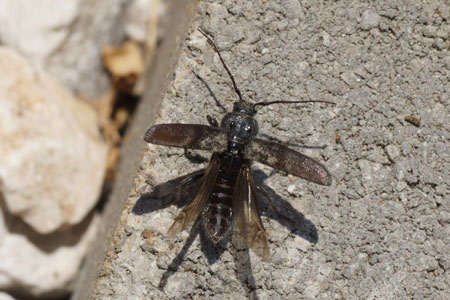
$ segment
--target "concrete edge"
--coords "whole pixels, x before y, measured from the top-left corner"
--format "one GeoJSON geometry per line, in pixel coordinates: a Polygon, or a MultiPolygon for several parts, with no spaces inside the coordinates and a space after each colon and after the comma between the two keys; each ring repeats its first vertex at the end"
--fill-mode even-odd
{"type": "Polygon", "coordinates": [[[99,230],[98,237],[82,267],[79,278],[75,284],[74,292],[71,298],[73,300],[95,299],[97,288],[97,279],[102,276],[108,264],[109,255],[115,248],[114,238],[117,228],[121,227],[120,215],[132,186],[136,171],[145,149],[145,144],[142,139],[147,128],[155,122],[165,92],[175,69],[181,47],[195,11],[198,5],[198,1],[192,0],[174,0],[166,4],[169,10],[166,15],[171,19],[163,21],[167,28],[162,28],[165,35],[154,57],[153,63],[148,68],[145,75],[146,91],[137,109],[133,120],[124,140],[118,171],[118,176],[110,197],[104,209],[104,220],[99,230]]]}

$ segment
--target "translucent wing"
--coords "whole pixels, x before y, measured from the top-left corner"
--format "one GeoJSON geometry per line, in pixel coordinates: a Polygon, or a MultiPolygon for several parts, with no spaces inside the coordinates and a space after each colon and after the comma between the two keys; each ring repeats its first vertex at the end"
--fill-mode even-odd
{"type": "Polygon", "coordinates": [[[195,124],[160,124],[152,127],[147,131],[144,137],[144,140],[149,143],[168,146],[212,151],[217,152],[225,151],[227,147],[227,136],[221,129],[210,126],[195,124]]]}
{"type": "Polygon", "coordinates": [[[235,191],[233,195],[233,215],[235,220],[236,228],[239,234],[237,239],[241,239],[248,247],[253,249],[256,254],[260,256],[265,260],[270,259],[270,253],[268,245],[267,236],[266,232],[262,223],[258,207],[256,195],[256,188],[250,168],[250,163],[248,160],[241,169],[236,182],[235,191]]]}
{"type": "Polygon", "coordinates": [[[280,144],[268,141],[258,139],[254,139],[246,146],[244,156],[248,159],[254,160],[277,169],[299,177],[315,183],[328,186],[333,182],[330,174],[322,164],[309,157],[280,144]]]}
{"type": "Polygon", "coordinates": [[[186,229],[193,221],[195,221],[200,214],[203,210],[210,195],[213,189],[218,174],[219,166],[218,154],[214,153],[211,159],[208,167],[203,177],[201,185],[195,197],[192,202],[181,211],[175,219],[168,231],[168,235],[172,237],[177,233],[182,231],[186,229]]]}

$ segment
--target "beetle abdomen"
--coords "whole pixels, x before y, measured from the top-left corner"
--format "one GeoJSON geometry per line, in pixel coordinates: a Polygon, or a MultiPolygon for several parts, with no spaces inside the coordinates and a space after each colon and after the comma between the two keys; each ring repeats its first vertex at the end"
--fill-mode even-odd
{"type": "Polygon", "coordinates": [[[232,197],[235,181],[224,177],[219,173],[215,186],[202,213],[202,219],[204,227],[208,235],[214,243],[218,243],[226,234],[230,230],[232,222],[232,197]]]}
{"type": "Polygon", "coordinates": [[[230,230],[232,225],[233,215],[232,209],[233,205],[233,195],[237,176],[240,170],[243,161],[242,157],[233,155],[226,152],[221,153],[219,158],[220,164],[218,175],[211,194],[202,213],[202,223],[209,237],[214,243],[218,243],[230,230]]]}

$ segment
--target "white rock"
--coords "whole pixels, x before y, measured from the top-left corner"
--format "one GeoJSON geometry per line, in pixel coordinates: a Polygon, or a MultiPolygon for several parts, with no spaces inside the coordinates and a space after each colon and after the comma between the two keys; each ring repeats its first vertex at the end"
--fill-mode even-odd
{"type": "Polygon", "coordinates": [[[20,217],[36,231],[42,233],[48,233],[67,225],[79,223],[91,210],[98,200],[102,185],[105,168],[106,146],[98,134],[96,115],[92,109],[73,97],[45,75],[34,71],[17,53],[0,46],[0,191],[9,211],[20,217]]]}
{"type": "MultiPolygon", "coordinates": [[[[146,45],[147,54],[153,54],[158,39],[165,36],[164,26],[157,26],[160,22],[165,23],[167,13],[167,5],[166,1],[156,0],[127,0],[127,13],[125,19],[125,34],[129,40],[136,41],[146,45]]],[[[145,83],[140,80],[135,89],[135,92],[141,93],[144,88],[145,83]]]]}
{"type": "Polygon", "coordinates": [[[99,217],[89,218],[84,222],[67,232],[60,232],[42,236],[33,231],[16,217],[4,213],[3,208],[0,208],[0,291],[5,289],[23,294],[28,294],[38,297],[60,297],[68,294],[70,290],[83,258],[90,245],[95,238],[100,219],[99,217]]]}
{"type": "Polygon", "coordinates": [[[136,41],[145,42],[147,38],[148,30],[148,24],[151,6],[158,0],[132,0],[129,5],[125,27],[126,32],[127,36],[136,41]]]}
{"type": "Polygon", "coordinates": [[[109,79],[102,66],[101,57],[101,50],[103,46],[117,43],[123,39],[124,33],[122,22],[125,4],[128,0],[42,0],[38,1],[28,0],[0,0],[0,39],[3,45],[10,46],[24,55],[39,69],[44,69],[72,91],[86,98],[93,99],[99,98],[109,90],[109,79]]]}
{"type": "Polygon", "coordinates": [[[12,297],[12,296],[5,292],[1,292],[0,290],[0,300],[14,300],[16,299],[12,297]]]}
{"type": "Polygon", "coordinates": [[[0,3],[0,35],[4,43],[18,51],[33,61],[42,66],[50,55],[60,46],[67,34],[67,30],[63,30],[73,23],[77,15],[78,7],[80,0],[67,0],[63,1],[47,0],[42,0],[38,2],[27,0],[2,0],[0,3]]]}

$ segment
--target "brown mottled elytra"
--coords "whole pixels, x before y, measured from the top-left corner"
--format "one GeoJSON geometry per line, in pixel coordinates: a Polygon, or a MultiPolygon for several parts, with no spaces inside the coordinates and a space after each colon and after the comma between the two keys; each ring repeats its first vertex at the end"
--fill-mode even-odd
{"type": "Polygon", "coordinates": [[[330,174],[322,164],[281,144],[256,138],[258,131],[258,123],[254,118],[257,106],[265,106],[274,104],[318,102],[332,104],[332,102],[316,100],[304,101],[280,101],[249,103],[244,101],[232,75],[213,41],[206,33],[199,29],[217,54],[223,66],[231,79],[234,89],[239,99],[233,106],[233,111],[226,114],[223,118],[219,127],[217,121],[209,117],[210,126],[195,124],[161,124],[151,127],[143,137],[146,142],[159,145],[213,151],[209,165],[203,175],[200,188],[192,202],[183,209],[176,218],[169,230],[169,235],[173,235],[184,230],[199,217],[205,231],[212,242],[217,243],[230,231],[234,224],[240,236],[247,246],[252,249],[266,260],[270,257],[267,238],[259,212],[255,185],[251,169],[251,160],[256,161],[315,183],[330,186],[332,182],[330,174]]]}

